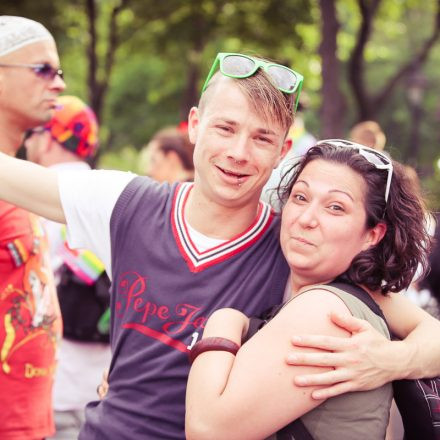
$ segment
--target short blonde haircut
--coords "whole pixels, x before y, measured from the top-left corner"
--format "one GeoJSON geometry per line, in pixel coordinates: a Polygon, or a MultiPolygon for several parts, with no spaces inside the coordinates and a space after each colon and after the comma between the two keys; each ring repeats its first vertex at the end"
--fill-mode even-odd
{"type": "MultiPolygon", "coordinates": [[[[294,106],[294,94],[290,95],[281,92],[272,82],[265,72],[260,68],[255,74],[249,77],[241,79],[230,78],[239,88],[248,99],[252,109],[267,122],[276,122],[285,130],[286,134],[293,122],[294,116],[293,110],[294,106]]],[[[222,76],[221,72],[217,72],[210,81],[205,91],[202,95],[199,102],[199,109],[203,114],[203,110],[211,96],[212,92],[219,83],[222,76]]]]}

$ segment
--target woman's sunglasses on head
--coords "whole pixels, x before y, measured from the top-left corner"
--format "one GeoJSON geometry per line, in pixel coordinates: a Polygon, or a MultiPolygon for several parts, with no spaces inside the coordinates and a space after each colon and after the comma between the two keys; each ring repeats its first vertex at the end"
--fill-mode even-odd
{"type": "Polygon", "coordinates": [[[206,89],[209,82],[218,68],[223,75],[233,78],[241,79],[250,77],[256,73],[259,68],[263,69],[277,88],[284,93],[289,94],[297,93],[294,110],[296,111],[304,79],[302,75],[285,66],[278,64],[265,61],[261,59],[245,55],[234,53],[218,53],[209,73],[202,89],[202,94],[206,89]]]}
{"type": "Polygon", "coordinates": [[[0,63],[0,67],[11,68],[27,68],[32,70],[35,74],[43,79],[48,80],[52,80],[58,75],[62,79],[64,78],[64,74],[62,69],[58,69],[53,67],[47,63],[33,64],[14,64],[0,63]]]}
{"type": "Polygon", "coordinates": [[[326,140],[322,140],[317,143],[317,145],[321,145],[325,144],[330,145],[336,147],[342,147],[351,148],[357,150],[359,154],[363,156],[367,161],[373,165],[378,169],[387,170],[387,182],[385,190],[385,203],[387,203],[392,179],[393,169],[392,160],[382,152],[378,151],[366,146],[354,142],[341,139],[328,139],[326,140]]]}

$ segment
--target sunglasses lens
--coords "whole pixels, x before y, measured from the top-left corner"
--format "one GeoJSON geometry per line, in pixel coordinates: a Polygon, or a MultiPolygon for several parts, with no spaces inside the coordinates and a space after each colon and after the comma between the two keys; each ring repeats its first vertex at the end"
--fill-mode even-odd
{"type": "Polygon", "coordinates": [[[296,75],[290,70],[281,66],[272,65],[268,67],[267,71],[277,87],[289,93],[294,93],[298,85],[298,79],[296,75]]]}
{"type": "Polygon", "coordinates": [[[250,75],[253,71],[255,69],[255,65],[254,61],[246,57],[237,55],[228,55],[223,59],[222,64],[222,69],[223,73],[227,75],[231,75],[235,77],[246,77],[250,75]]]}
{"type": "Polygon", "coordinates": [[[366,158],[370,163],[378,167],[383,167],[384,165],[388,165],[390,164],[390,160],[385,156],[381,154],[376,152],[364,149],[359,151],[362,156],[366,158]]]}
{"type": "Polygon", "coordinates": [[[34,70],[38,76],[42,77],[46,80],[53,80],[57,74],[62,80],[63,78],[63,71],[60,69],[56,69],[51,66],[51,65],[47,64],[43,64],[43,65],[36,67],[34,70]]]}
{"type": "Polygon", "coordinates": [[[55,74],[56,71],[49,65],[47,64],[45,64],[35,68],[35,71],[37,75],[45,79],[53,79],[56,73],[55,74]]]}

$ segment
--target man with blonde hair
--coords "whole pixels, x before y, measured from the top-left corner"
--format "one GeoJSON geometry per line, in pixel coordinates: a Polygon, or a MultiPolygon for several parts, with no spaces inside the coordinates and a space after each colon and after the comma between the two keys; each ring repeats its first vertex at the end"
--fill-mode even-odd
{"type": "MultiPolygon", "coordinates": [[[[195,183],[159,184],[148,178],[115,171],[88,171],[57,175],[49,170],[0,155],[0,197],[28,208],[59,222],[67,222],[70,246],[91,249],[99,256],[112,276],[112,360],[109,377],[110,390],[102,401],[89,404],[80,438],[149,439],[184,439],[185,387],[189,369],[188,352],[201,337],[207,317],[218,308],[233,307],[249,315],[257,315],[270,306],[281,302],[286,286],[289,271],[278,244],[279,220],[267,204],[259,201],[262,188],[272,172],[288,151],[287,132],[291,124],[302,82],[301,75],[283,66],[245,55],[219,53],[204,85],[199,107],[190,109],[188,128],[190,139],[194,144],[195,183]]],[[[361,321],[349,318],[339,323],[354,333],[353,337],[320,342],[322,346],[338,344],[328,350],[336,353],[310,353],[315,357],[307,362],[337,367],[312,379],[330,386],[319,390],[323,398],[349,390],[374,388],[398,376],[440,372],[438,345],[427,343],[438,328],[429,323],[422,325],[411,339],[401,343],[388,342],[361,321]],[[419,347],[417,356],[404,363],[400,362],[414,346],[419,347]]]]}
{"type": "MultiPolygon", "coordinates": [[[[39,439],[49,436],[54,432],[51,398],[53,380],[56,364],[56,346],[61,333],[61,321],[49,259],[46,237],[37,217],[4,201],[0,201],[0,436],[2,440],[39,439]]],[[[22,17],[0,16],[0,151],[9,156],[14,156],[21,145],[26,130],[45,123],[51,118],[56,105],[57,95],[65,88],[55,43],[49,31],[39,23],[22,17]]],[[[12,188],[4,188],[8,193],[12,188]]]]}

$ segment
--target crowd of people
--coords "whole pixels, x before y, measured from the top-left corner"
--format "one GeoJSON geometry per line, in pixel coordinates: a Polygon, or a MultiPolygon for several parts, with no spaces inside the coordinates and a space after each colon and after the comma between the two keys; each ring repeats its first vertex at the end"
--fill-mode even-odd
{"type": "Polygon", "coordinates": [[[197,107],[190,109],[188,123],[156,133],[149,144],[147,177],[121,171],[91,170],[88,164],[98,149],[98,125],[92,110],[75,96],[57,96],[66,89],[55,42],[49,31],[39,23],[22,17],[0,16],[0,358],[0,438],[6,440],[55,438],[106,439],[245,439],[282,438],[299,420],[314,439],[385,438],[393,392],[390,383],[394,379],[432,377],[440,374],[440,322],[400,294],[427,268],[431,237],[426,226],[427,209],[403,166],[365,141],[333,139],[318,142],[309,135],[299,155],[289,135],[304,127],[295,116],[303,83],[302,75],[288,67],[251,56],[234,53],[218,53],[210,70],[197,107]],[[331,285],[336,280],[363,288],[381,307],[391,332],[402,339],[393,342],[384,322],[342,286],[331,285]],[[261,198],[271,176],[277,188],[277,212],[261,198]],[[107,367],[105,390],[98,400],[95,389],[107,367]],[[14,158],[24,138],[28,161],[14,158]],[[253,316],[262,318],[258,331],[250,325],[253,316]],[[275,306],[278,313],[262,320],[275,306]]]}

